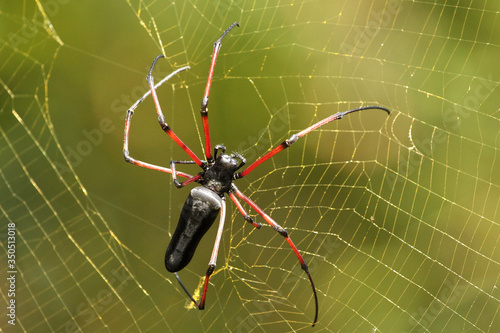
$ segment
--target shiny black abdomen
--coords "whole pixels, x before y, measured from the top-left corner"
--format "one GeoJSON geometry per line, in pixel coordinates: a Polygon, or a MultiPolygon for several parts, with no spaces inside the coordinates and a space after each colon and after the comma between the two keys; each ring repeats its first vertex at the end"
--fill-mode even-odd
{"type": "Polygon", "coordinates": [[[165,257],[165,267],[170,272],[177,272],[181,270],[190,262],[201,239],[212,225],[219,213],[221,206],[221,199],[216,193],[209,189],[200,186],[192,189],[183,207],[176,229],[168,246],[165,257]]]}

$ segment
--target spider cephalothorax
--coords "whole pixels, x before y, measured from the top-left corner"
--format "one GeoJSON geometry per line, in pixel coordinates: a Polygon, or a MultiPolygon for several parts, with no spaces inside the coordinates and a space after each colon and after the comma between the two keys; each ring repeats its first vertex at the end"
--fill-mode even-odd
{"type": "Polygon", "coordinates": [[[214,159],[215,158],[214,163],[208,166],[206,172],[204,170],[200,183],[207,188],[221,195],[228,192],[231,188],[235,172],[243,166],[247,162],[240,154],[236,153],[230,154],[232,155],[225,154],[225,147],[218,145],[215,149],[214,159]],[[218,148],[223,152],[217,156],[218,148]]]}

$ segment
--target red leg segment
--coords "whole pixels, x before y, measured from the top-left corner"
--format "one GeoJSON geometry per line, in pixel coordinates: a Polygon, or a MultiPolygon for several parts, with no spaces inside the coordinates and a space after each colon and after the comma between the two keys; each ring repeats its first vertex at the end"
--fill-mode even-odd
{"type": "Polygon", "coordinates": [[[202,100],[200,112],[202,117],[205,139],[205,151],[207,162],[211,163],[213,160],[211,153],[211,143],[209,131],[208,114],[208,100],[213,77],[216,62],[221,46],[221,41],[230,30],[235,26],[239,26],[240,25],[236,22],[230,26],[214,44],[214,46],[211,63],[210,67],[206,86],[204,96],[202,100]]]}
{"type": "MultiPolygon", "coordinates": [[[[229,192],[229,195],[232,201],[234,202],[241,214],[247,222],[251,224],[258,229],[261,228],[262,225],[261,224],[254,221],[250,216],[244,209],[240,202],[237,199],[233,192],[229,192]]],[[[234,184],[233,186],[233,190],[235,188],[234,184]]]]}
{"type": "Polygon", "coordinates": [[[283,150],[287,148],[292,144],[296,142],[299,138],[320,127],[332,121],[340,119],[346,115],[354,112],[371,109],[379,109],[385,111],[390,114],[389,110],[383,107],[377,106],[369,106],[337,113],[328,117],[324,119],[296,134],[292,135],[289,139],[284,141],[280,144],[248,166],[244,171],[235,174],[235,179],[238,179],[244,177],[250,173],[254,169],[259,165],[270,158],[283,150]]]}
{"type": "Polygon", "coordinates": [[[291,239],[288,235],[287,231],[278,224],[259,207],[252,200],[246,196],[234,186],[233,187],[234,191],[237,196],[252,207],[266,222],[272,226],[274,230],[284,237],[294,252],[298,259],[301,265],[301,268],[304,270],[308,277],[312,288],[315,302],[315,314],[312,326],[315,326],[318,318],[318,302],[317,295],[314,283],[308,269],[308,267],[305,261],[295,245],[291,239]]]}

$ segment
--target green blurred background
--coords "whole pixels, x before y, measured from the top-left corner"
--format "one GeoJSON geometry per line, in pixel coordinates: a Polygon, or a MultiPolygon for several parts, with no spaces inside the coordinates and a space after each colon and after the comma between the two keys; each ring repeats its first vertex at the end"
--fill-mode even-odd
{"type": "MultiPolygon", "coordinates": [[[[79,2],[66,0],[28,1],[0,1],[0,148],[1,267],[7,260],[7,223],[16,222],[16,279],[17,326],[11,327],[3,316],[1,326],[4,332],[166,332],[284,332],[306,330],[321,332],[495,332],[499,330],[499,199],[500,195],[499,140],[499,1],[450,2],[364,1],[137,1],[79,2]],[[164,252],[189,189],[176,190],[169,175],[125,164],[122,155],[125,110],[147,90],[145,78],[154,56],[164,54],[154,72],[157,81],[180,66],[192,66],[161,87],[158,93],[168,124],[202,158],[203,144],[199,111],[214,42],[234,20],[242,24],[224,39],[210,96],[210,127],[213,144],[220,143],[252,160],[304,128],[333,113],[365,105],[383,105],[392,111],[390,118],[377,109],[354,114],[311,133],[237,183],[240,188],[287,230],[308,263],[318,291],[320,308],[319,324],[311,330],[314,307],[309,283],[287,243],[267,225],[258,231],[246,223],[228,200],[228,215],[216,271],[210,282],[206,311],[193,310],[174,278],[163,267],[164,252]]],[[[152,101],[148,98],[136,111],[132,121],[130,152],[134,158],[165,166],[173,159],[187,159],[187,155],[160,130],[152,101]]],[[[180,275],[190,290],[194,290],[206,270],[215,235],[214,227],[202,241],[194,259],[180,275]]],[[[0,283],[4,307],[9,300],[6,282],[0,283]]],[[[187,165],[182,170],[195,175],[199,169],[187,165]]]]}

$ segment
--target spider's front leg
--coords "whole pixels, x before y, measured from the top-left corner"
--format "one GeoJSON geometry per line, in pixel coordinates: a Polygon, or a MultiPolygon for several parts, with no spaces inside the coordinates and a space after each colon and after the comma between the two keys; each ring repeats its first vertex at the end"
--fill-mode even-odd
{"type": "Polygon", "coordinates": [[[164,58],[164,55],[160,55],[155,58],[153,62],[150,70],[147,76],[147,80],[155,106],[158,116],[158,120],[161,127],[163,131],[177,143],[191,158],[198,166],[203,167],[203,163],[189,147],[177,136],[166,122],[157,96],[155,87],[154,83],[154,79],[152,75],[153,70],[157,62],[160,58],[164,58]]]}
{"type": "MultiPolygon", "coordinates": [[[[172,170],[168,168],[148,163],[134,158],[130,156],[129,149],[129,136],[132,117],[135,110],[142,101],[150,95],[153,91],[171,78],[175,75],[182,71],[189,69],[189,65],[176,70],[165,77],[160,82],[153,86],[153,89],[148,91],[128,109],[126,115],[124,133],[123,154],[125,161],[132,164],[142,167],[171,174],[172,174],[172,170]]],[[[178,172],[175,174],[185,178],[192,178],[193,176],[182,172],[178,172]]]]}
{"type": "Polygon", "coordinates": [[[208,115],[208,109],[209,95],[213,78],[215,66],[217,59],[221,46],[221,41],[229,32],[232,29],[236,26],[239,26],[238,22],[234,22],[221,36],[214,44],[214,46],[210,68],[203,98],[202,99],[200,111],[202,119],[205,139],[205,151],[206,157],[208,164],[213,163],[214,159],[211,154],[211,142],[209,130],[208,115]]]}

